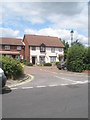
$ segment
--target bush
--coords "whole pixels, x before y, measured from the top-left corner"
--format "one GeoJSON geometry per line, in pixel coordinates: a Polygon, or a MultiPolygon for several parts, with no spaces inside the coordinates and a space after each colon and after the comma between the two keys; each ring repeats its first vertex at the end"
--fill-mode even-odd
{"type": "Polygon", "coordinates": [[[24,71],[24,70],[21,63],[19,63],[21,62],[17,60],[10,57],[2,56],[2,60],[1,58],[0,61],[2,64],[2,68],[4,71],[7,78],[11,78],[14,79],[18,78],[18,76],[22,75],[24,71]]]}
{"type": "Polygon", "coordinates": [[[84,70],[90,70],[90,47],[89,47],[85,49],[85,56],[83,61],[84,65],[84,70]]]}
{"type": "Polygon", "coordinates": [[[90,70],[90,64],[85,64],[83,65],[84,67],[83,71],[84,70],[90,70]]]}
{"type": "Polygon", "coordinates": [[[24,60],[24,64],[27,66],[33,66],[33,64],[29,62],[25,61],[24,60]]]}
{"type": "Polygon", "coordinates": [[[56,62],[55,65],[57,65],[61,62],[56,62]]]}
{"type": "Polygon", "coordinates": [[[78,72],[82,72],[83,71],[85,66],[84,67],[84,62],[83,62],[85,58],[85,53],[86,55],[85,51],[86,52],[84,47],[82,46],[76,45],[74,45],[70,48],[69,49],[67,56],[67,68],[69,71],[78,72]]]}
{"type": "Polygon", "coordinates": [[[44,66],[52,66],[52,64],[50,63],[44,63],[44,66]]]}

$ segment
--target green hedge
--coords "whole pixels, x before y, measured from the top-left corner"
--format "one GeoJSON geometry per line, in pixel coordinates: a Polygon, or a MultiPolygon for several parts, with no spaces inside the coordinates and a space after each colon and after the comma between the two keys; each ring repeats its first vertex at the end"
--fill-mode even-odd
{"type": "Polygon", "coordinates": [[[2,59],[0,59],[0,63],[2,63],[2,68],[4,71],[7,78],[10,78],[15,79],[19,77],[19,76],[23,74],[24,70],[22,64],[21,65],[20,61],[17,60],[10,57],[2,56],[2,59]]]}
{"type": "Polygon", "coordinates": [[[84,68],[84,70],[90,70],[90,64],[83,64],[84,68]]]}
{"type": "Polygon", "coordinates": [[[52,64],[50,63],[45,63],[42,65],[47,66],[52,66],[52,64]]]}
{"type": "Polygon", "coordinates": [[[67,56],[67,68],[69,71],[78,72],[82,72],[84,70],[90,70],[90,60],[89,62],[90,56],[90,48],[85,48],[85,47],[81,45],[82,46],[77,45],[73,45],[71,46],[73,47],[69,48],[67,56]]]}
{"type": "Polygon", "coordinates": [[[57,65],[61,62],[59,61],[60,62],[56,62],[55,65],[57,65]]]}
{"type": "Polygon", "coordinates": [[[24,64],[27,66],[33,66],[33,64],[29,62],[28,63],[25,59],[24,64]]]}

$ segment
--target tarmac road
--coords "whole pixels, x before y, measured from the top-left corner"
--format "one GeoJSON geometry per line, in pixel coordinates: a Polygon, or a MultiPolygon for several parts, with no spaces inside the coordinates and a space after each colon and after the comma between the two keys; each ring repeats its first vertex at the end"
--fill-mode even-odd
{"type": "Polygon", "coordinates": [[[52,68],[44,67],[46,68],[40,67],[25,67],[25,72],[34,76],[34,80],[32,82],[24,84],[14,88],[11,88],[11,90],[7,92],[2,95],[2,114],[3,118],[88,118],[88,85],[87,80],[88,82],[88,77],[87,75],[83,73],[81,74],[73,73],[65,71],[58,71],[57,68],[52,68]]]}

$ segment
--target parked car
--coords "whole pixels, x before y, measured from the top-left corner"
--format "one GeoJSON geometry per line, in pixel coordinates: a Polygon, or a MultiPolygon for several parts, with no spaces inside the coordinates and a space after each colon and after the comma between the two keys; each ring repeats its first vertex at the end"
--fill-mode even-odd
{"type": "Polygon", "coordinates": [[[6,83],[7,78],[6,77],[3,70],[0,68],[0,87],[4,87],[6,83]]]}
{"type": "Polygon", "coordinates": [[[57,67],[59,70],[64,69],[62,70],[66,69],[66,62],[60,62],[57,64],[57,67]]]}

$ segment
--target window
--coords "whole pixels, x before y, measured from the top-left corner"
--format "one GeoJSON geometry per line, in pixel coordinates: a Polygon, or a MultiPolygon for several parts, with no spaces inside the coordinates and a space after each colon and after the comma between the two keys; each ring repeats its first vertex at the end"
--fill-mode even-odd
{"type": "Polygon", "coordinates": [[[51,52],[54,53],[55,53],[55,48],[51,48],[51,52]]]}
{"type": "Polygon", "coordinates": [[[40,56],[39,58],[40,64],[45,63],[45,56],[40,56]]]}
{"type": "Polygon", "coordinates": [[[40,48],[40,52],[45,52],[46,50],[46,48],[44,44],[41,44],[40,48]]]}
{"type": "Polygon", "coordinates": [[[52,63],[56,62],[56,56],[51,56],[50,59],[51,64],[52,63]]]}
{"type": "Polygon", "coordinates": [[[21,50],[21,46],[17,46],[17,50],[21,50]]]}
{"type": "Polygon", "coordinates": [[[20,56],[18,55],[16,55],[15,58],[19,60],[20,60],[20,56]]]}
{"type": "Polygon", "coordinates": [[[10,50],[10,46],[8,45],[6,45],[5,48],[5,50],[10,50]]]}
{"type": "Polygon", "coordinates": [[[36,47],[34,46],[33,45],[32,50],[36,50],[36,47]]]}
{"type": "Polygon", "coordinates": [[[59,52],[62,52],[63,49],[61,48],[59,48],[59,52]]]}

